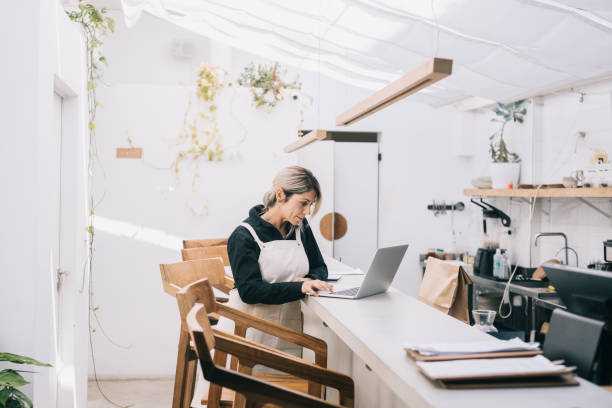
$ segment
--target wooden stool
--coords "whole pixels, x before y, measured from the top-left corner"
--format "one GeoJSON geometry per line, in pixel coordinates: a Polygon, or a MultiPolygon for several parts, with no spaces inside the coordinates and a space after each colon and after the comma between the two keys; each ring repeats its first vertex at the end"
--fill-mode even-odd
{"type": "Polygon", "coordinates": [[[252,366],[259,364],[309,380],[309,384],[325,384],[339,390],[341,406],[352,407],[354,403],[354,383],[350,377],[333,371],[288,354],[234,335],[213,330],[209,323],[210,312],[216,312],[222,316],[225,312],[215,300],[211,285],[207,279],[203,279],[184,288],[176,293],[182,324],[188,327],[205,377],[211,384],[216,384],[236,391],[236,397],[233,408],[260,407],[269,403],[285,407],[339,407],[320,398],[320,385],[318,395],[313,395],[313,389],[309,386],[307,394],[276,385],[251,375],[252,366]],[[239,360],[238,373],[216,363],[219,354],[231,354],[239,360]],[[216,357],[211,356],[214,349],[216,357]]]}

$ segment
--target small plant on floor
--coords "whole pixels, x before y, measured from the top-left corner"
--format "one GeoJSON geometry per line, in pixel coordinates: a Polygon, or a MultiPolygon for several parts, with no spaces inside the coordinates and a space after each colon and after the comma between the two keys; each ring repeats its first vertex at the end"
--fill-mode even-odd
{"type": "Polygon", "coordinates": [[[507,104],[497,103],[497,104],[493,111],[497,116],[490,121],[501,123],[501,128],[489,137],[490,143],[489,152],[494,163],[506,163],[510,162],[515,163],[520,162],[519,156],[515,153],[509,151],[504,138],[504,132],[506,125],[510,122],[514,122],[523,123],[526,112],[526,108],[522,106],[525,100],[521,100],[507,104]]]}
{"type": "Polygon", "coordinates": [[[297,79],[292,82],[285,81],[282,77],[285,73],[285,70],[280,68],[278,61],[271,65],[258,65],[256,69],[253,63],[244,68],[243,71],[237,81],[240,86],[249,87],[253,96],[253,101],[256,108],[265,107],[268,113],[279,102],[284,99],[284,91],[289,89],[300,90],[302,85],[297,79]]]}
{"type": "MultiPolygon", "coordinates": [[[[30,383],[21,376],[20,372],[34,372],[23,370],[5,369],[0,372],[0,407],[7,408],[18,408],[33,407],[33,403],[29,397],[17,388],[30,383]]],[[[25,364],[44,367],[52,367],[52,364],[43,363],[32,358],[9,353],[0,353],[0,361],[10,362],[16,364],[25,364]]]]}

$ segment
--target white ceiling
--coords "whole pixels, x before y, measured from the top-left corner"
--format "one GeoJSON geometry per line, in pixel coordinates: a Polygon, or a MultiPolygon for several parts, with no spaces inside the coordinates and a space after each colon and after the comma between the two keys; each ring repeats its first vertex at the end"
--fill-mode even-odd
{"type": "Polygon", "coordinates": [[[453,75],[410,98],[438,106],[478,97],[498,101],[512,101],[612,76],[612,0],[309,0],[121,0],[128,25],[135,24],[143,10],[210,38],[285,64],[319,72],[347,83],[373,90],[379,89],[434,56],[454,59],[453,75]]]}

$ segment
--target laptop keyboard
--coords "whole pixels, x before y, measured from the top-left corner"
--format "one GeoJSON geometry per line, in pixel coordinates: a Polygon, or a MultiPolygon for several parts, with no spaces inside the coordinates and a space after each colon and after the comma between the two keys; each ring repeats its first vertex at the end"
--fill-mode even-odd
{"type": "Polygon", "coordinates": [[[355,287],[353,288],[352,288],[336,292],[332,292],[336,295],[349,296],[355,296],[358,292],[360,287],[355,287]]]}

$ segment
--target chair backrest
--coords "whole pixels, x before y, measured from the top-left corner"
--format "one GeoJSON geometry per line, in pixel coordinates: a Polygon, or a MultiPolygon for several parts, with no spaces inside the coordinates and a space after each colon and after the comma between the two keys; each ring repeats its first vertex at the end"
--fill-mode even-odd
{"type": "Polygon", "coordinates": [[[215,304],[213,291],[208,279],[202,279],[184,287],[176,293],[176,297],[182,321],[193,335],[194,342],[199,358],[210,364],[214,364],[212,356],[212,352],[215,347],[215,341],[213,332],[209,320],[208,314],[215,311],[215,304]]]}
{"type": "Polygon", "coordinates": [[[181,289],[195,282],[204,278],[208,279],[211,285],[227,294],[233,288],[234,284],[233,280],[225,274],[223,263],[221,258],[217,257],[169,264],[161,264],[160,269],[164,291],[173,296],[181,289]]]}
{"type": "Polygon", "coordinates": [[[181,251],[182,257],[184,261],[218,257],[222,258],[224,266],[230,266],[229,258],[226,245],[219,245],[217,246],[213,246],[192,248],[182,249],[181,251]]]}
{"type": "Polygon", "coordinates": [[[227,245],[228,241],[228,238],[212,238],[210,239],[184,240],[183,241],[183,248],[187,249],[188,248],[195,248],[213,246],[227,245]]]}

